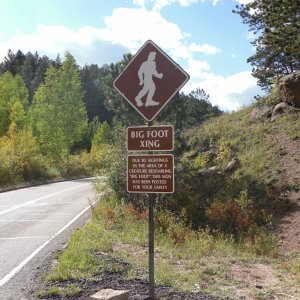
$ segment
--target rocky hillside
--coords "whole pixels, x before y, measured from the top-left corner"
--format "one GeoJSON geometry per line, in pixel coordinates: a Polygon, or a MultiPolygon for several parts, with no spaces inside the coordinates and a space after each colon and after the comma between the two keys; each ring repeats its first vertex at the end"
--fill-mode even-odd
{"type": "Polygon", "coordinates": [[[247,211],[255,209],[254,221],[258,224],[264,224],[273,229],[279,234],[279,243],[284,252],[292,252],[299,249],[300,244],[300,106],[299,95],[300,73],[298,72],[282,79],[279,85],[275,87],[269,95],[261,99],[251,106],[237,112],[223,115],[217,119],[213,119],[196,129],[191,130],[188,134],[190,149],[184,155],[182,160],[190,161],[197,166],[198,171],[197,178],[199,186],[204,187],[206,194],[210,191],[207,201],[209,208],[204,208],[206,218],[212,223],[218,223],[218,228],[228,226],[228,221],[218,215],[220,209],[216,204],[227,202],[231,199],[238,203],[239,207],[247,211]],[[209,218],[212,214],[214,218],[209,218]]]}

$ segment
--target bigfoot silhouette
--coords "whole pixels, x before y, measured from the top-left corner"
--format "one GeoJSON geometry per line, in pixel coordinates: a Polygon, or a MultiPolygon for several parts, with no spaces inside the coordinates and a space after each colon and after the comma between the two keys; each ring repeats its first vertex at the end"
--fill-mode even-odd
{"type": "Polygon", "coordinates": [[[139,107],[143,106],[143,102],[140,100],[147,94],[145,105],[146,107],[159,105],[159,102],[153,100],[153,96],[156,90],[156,88],[155,84],[153,80],[153,76],[159,78],[160,80],[163,76],[163,74],[158,72],[156,69],[156,61],[155,63],[156,52],[150,52],[148,56],[148,59],[142,63],[140,67],[138,72],[138,76],[140,81],[139,85],[143,85],[143,87],[135,98],[138,107],[139,107]]]}

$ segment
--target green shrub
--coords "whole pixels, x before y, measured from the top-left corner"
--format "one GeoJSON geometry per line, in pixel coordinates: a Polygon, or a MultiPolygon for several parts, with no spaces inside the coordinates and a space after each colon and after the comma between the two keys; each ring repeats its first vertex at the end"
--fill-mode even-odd
{"type": "Polygon", "coordinates": [[[203,169],[201,168],[206,168],[211,160],[211,155],[206,153],[202,154],[199,154],[193,159],[192,163],[194,168],[203,169]]]}
{"type": "Polygon", "coordinates": [[[122,199],[128,201],[135,199],[136,198],[130,196],[127,192],[126,183],[126,169],[127,153],[125,145],[126,137],[125,132],[125,128],[117,126],[115,127],[113,132],[110,131],[109,126],[104,123],[100,129],[99,135],[96,134],[95,138],[92,145],[91,153],[95,162],[95,166],[98,174],[105,176],[106,182],[111,189],[117,194],[119,199],[122,199]],[[110,134],[114,135],[113,136],[113,140],[110,139],[110,134]]]}
{"type": "Polygon", "coordinates": [[[155,224],[156,228],[160,233],[168,236],[168,237],[175,245],[184,243],[190,237],[192,233],[192,229],[186,224],[187,218],[185,210],[184,209],[178,217],[173,213],[169,211],[165,210],[161,210],[156,213],[155,224]]]}
{"type": "Polygon", "coordinates": [[[100,147],[104,144],[111,144],[113,139],[113,133],[111,128],[107,122],[105,121],[104,123],[100,125],[95,134],[93,138],[92,145],[94,147],[100,147]]]}
{"type": "Polygon", "coordinates": [[[251,252],[257,255],[262,256],[274,257],[275,258],[279,256],[280,252],[279,248],[278,247],[278,238],[275,237],[274,234],[271,234],[270,231],[265,228],[254,225],[250,228],[249,229],[247,234],[241,235],[242,239],[242,243],[241,243],[246,250],[251,252]]]}
{"type": "Polygon", "coordinates": [[[96,168],[96,162],[94,161],[94,157],[89,153],[85,151],[83,151],[78,154],[70,155],[68,160],[67,160],[63,162],[59,165],[59,169],[62,177],[72,177],[87,176],[91,176],[93,175],[96,168]]]}

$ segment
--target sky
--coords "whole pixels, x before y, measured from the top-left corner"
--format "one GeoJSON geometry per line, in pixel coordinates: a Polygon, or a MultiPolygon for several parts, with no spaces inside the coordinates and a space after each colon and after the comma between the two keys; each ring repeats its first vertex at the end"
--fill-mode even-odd
{"type": "Polygon", "coordinates": [[[14,0],[0,0],[1,15],[0,22],[0,63],[4,58],[10,48],[14,53],[19,49],[24,53],[37,51],[40,56],[46,55],[54,60],[58,54],[63,58],[66,51],[70,52],[81,67],[85,65],[96,64],[101,65],[119,62],[126,53],[135,54],[147,40],[151,40],[155,43],[184,69],[190,76],[189,82],[180,90],[186,94],[198,88],[203,88],[210,97],[210,102],[225,111],[237,110],[252,103],[256,95],[263,94],[257,84],[256,80],[251,74],[251,65],[247,63],[247,58],[255,53],[251,41],[253,37],[239,15],[231,13],[236,5],[248,3],[252,0],[28,0],[24,1],[14,0]]]}

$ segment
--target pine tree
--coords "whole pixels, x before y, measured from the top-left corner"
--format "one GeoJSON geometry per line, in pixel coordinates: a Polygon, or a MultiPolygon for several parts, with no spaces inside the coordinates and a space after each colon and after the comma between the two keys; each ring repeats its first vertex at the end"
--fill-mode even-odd
{"type": "Polygon", "coordinates": [[[80,71],[82,85],[84,92],[84,101],[87,110],[89,122],[91,122],[97,116],[101,122],[108,121],[110,124],[113,116],[113,112],[108,111],[104,103],[105,99],[102,82],[102,78],[106,75],[107,71],[105,67],[99,68],[98,65],[93,64],[88,66],[84,66],[80,71]]]}
{"type": "Polygon", "coordinates": [[[239,14],[242,18],[244,23],[249,25],[249,30],[257,36],[252,43],[256,48],[256,53],[247,59],[253,67],[252,75],[258,79],[259,85],[268,90],[273,82],[274,78],[287,74],[300,69],[300,0],[255,0],[250,3],[245,5],[237,6],[233,12],[239,14]]]}

